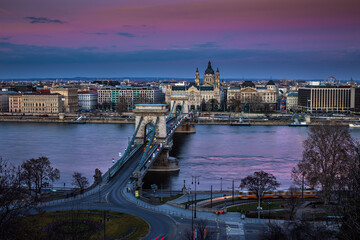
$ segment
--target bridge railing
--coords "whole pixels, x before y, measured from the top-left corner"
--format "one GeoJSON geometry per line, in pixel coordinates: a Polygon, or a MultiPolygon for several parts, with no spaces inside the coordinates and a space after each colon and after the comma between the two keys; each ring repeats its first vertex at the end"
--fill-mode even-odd
{"type": "Polygon", "coordinates": [[[111,177],[113,177],[116,173],[132,156],[141,146],[142,145],[138,145],[134,144],[135,138],[140,128],[141,122],[142,124],[143,117],[141,117],[137,127],[125,151],[123,156],[103,175],[103,181],[109,181],[111,177]]]}
{"type": "Polygon", "coordinates": [[[171,117],[171,115],[172,113],[176,102],[174,102],[172,106],[169,114],[166,119],[167,122],[171,117]]]}
{"type": "Polygon", "coordinates": [[[146,157],[150,147],[153,145],[154,137],[155,137],[156,129],[159,119],[158,117],[157,117],[154,127],[148,140],[148,143],[141,159],[139,164],[137,168],[137,170],[140,170],[141,166],[143,165],[146,160],[146,157]]]}
{"type": "Polygon", "coordinates": [[[146,173],[148,168],[152,165],[155,160],[160,153],[162,149],[162,144],[154,144],[150,151],[146,155],[146,160],[143,164],[138,167],[140,167],[141,177],[146,173]]]}
{"type": "Polygon", "coordinates": [[[167,140],[171,137],[176,130],[187,118],[187,116],[179,116],[179,117],[175,123],[173,123],[175,124],[171,126],[170,129],[166,130],[168,131],[167,133],[168,137],[167,135],[167,140]]]}
{"type": "Polygon", "coordinates": [[[125,151],[124,156],[127,155],[133,145],[137,134],[140,128],[141,124],[143,120],[143,117],[141,117],[137,127],[136,128],[136,129],[133,135],[131,140],[128,145],[127,149],[125,151]]]}
{"type": "Polygon", "coordinates": [[[180,112],[178,116],[178,120],[179,120],[182,114],[184,106],[185,101],[183,101],[182,106],[180,112]]]}
{"type": "Polygon", "coordinates": [[[134,147],[126,156],[127,157],[122,158],[115,164],[110,168],[109,175],[110,173],[109,178],[112,178],[117,172],[133,155],[134,154],[138,151],[138,149],[142,147],[144,145],[139,144],[135,146],[134,147]]]}

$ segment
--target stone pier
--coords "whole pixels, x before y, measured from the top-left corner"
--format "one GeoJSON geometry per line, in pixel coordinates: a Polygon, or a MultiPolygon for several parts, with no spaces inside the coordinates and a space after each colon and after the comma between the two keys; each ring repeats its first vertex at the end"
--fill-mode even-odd
{"type": "Polygon", "coordinates": [[[194,125],[189,121],[186,122],[185,122],[180,126],[179,126],[175,132],[176,133],[196,133],[196,129],[194,125]]]}

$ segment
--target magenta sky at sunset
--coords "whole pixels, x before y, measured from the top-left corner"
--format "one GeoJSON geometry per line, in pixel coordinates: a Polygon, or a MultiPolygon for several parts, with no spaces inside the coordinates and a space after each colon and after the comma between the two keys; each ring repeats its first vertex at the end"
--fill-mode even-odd
{"type": "Polygon", "coordinates": [[[346,80],[352,76],[356,80],[360,79],[360,0],[204,0],[61,0],[2,0],[0,4],[0,78],[47,77],[69,77],[78,76],[101,77],[193,77],[196,66],[201,71],[205,70],[208,59],[213,62],[214,67],[219,67],[222,78],[276,78],[323,79],[330,75],[346,80]]]}

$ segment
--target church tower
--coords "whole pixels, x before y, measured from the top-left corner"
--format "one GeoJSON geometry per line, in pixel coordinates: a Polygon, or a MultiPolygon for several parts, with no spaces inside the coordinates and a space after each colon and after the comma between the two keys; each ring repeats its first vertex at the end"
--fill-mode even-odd
{"type": "Polygon", "coordinates": [[[195,83],[198,87],[199,85],[199,75],[198,68],[196,69],[195,78],[195,83]]]}
{"type": "Polygon", "coordinates": [[[217,67],[216,76],[216,83],[215,81],[216,85],[220,85],[220,75],[219,70],[217,67]]]}

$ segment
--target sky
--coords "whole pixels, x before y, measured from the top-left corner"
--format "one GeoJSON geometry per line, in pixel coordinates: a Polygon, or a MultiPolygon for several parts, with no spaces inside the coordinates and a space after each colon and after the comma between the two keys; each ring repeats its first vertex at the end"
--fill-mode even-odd
{"type": "Polygon", "coordinates": [[[55,77],[60,78],[81,76],[86,77],[156,77],[193,78],[197,66],[202,76],[210,59],[215,70],[218,66],[222,78],[297,79],[324,79],[330,75],[346,81],[352,77],[356,80],[360,80],[360,0],[180,0],[30,0],[2,0],[0,4],[0,79],[15,78],[38,78],[55,77]]]}

